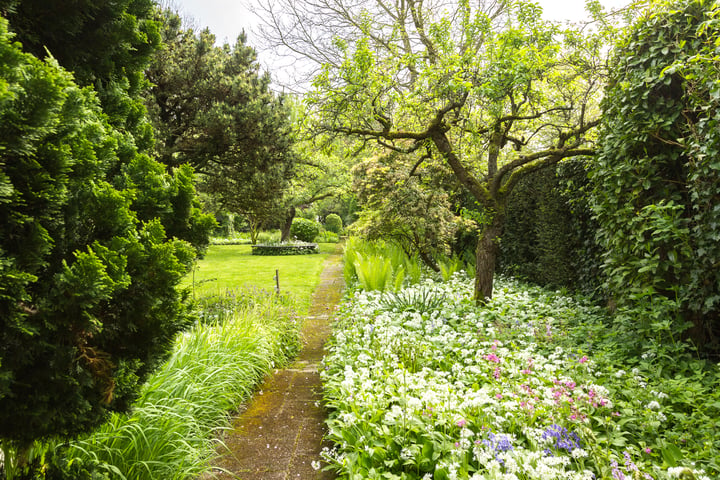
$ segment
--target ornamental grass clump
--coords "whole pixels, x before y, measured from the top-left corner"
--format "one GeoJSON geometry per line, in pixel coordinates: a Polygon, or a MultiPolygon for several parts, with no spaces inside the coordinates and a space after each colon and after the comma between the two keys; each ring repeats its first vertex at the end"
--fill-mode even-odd
{"type": "Polygon", "coordinates": [[[323,452],[329,467],[343,478],[378,478],[402,480],[560,479],[583,480],[614,478],[667,480],[681,477],[708,480],[720,476],[720,443],[717,438],[720,372],[717,367],[684,358],[686,378],[677,378],[679,357],[667,358],[657,350],[640,359],[625,355],[602,310],[562,295],[500,278],[493,299],[480,308],[475,305],[471,279],[456,273],[446,283],[428,279],[392,294],[375,291],[355,291],[340,310],[322,373],[325,402],[330,411],[327,436],[336,446],[323,452]]]}
{"type": "Polygon", "coordinates": [[[299,349],[298,325],[293,311],[282,297],[266,295],[253,300],[240,295],[221,301],[203,321],[177,339],[174,353],[155,375],[150,378],[130,415],[114,415],[94,434],[71,445],[64,453],[64,471],[80,479],[82,471],[114,471],[113,478],[178,480],[196,477],[209,469],[217,444],[217,434],[229,426],[229,413],[251,395],[254,387],[270,369],[282,363],[299,349]]]}

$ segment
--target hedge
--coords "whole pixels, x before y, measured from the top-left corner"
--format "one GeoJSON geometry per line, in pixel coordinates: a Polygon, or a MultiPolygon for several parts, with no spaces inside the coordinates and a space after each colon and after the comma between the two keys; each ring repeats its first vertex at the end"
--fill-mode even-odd
{"type": "Polygon", "coordinates": [[[319,253],[319,248],[317,243],[303,243],[301,244],[264,244],[252,245],[252,255],[264,255],[268,256],[291,255],[298,255],[319,253]]]}

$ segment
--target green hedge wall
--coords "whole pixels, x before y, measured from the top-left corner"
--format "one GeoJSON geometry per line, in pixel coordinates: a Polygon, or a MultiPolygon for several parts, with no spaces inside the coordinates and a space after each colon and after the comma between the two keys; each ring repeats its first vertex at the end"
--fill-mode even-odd
{"type": "Polygon", "coordinates": [[[501,272],[524,278],[538,284],[554,288],[563,288],[588,294],[596,292],[601,283],[599,266],[601,253],[595,239],[596,228],[587,199],[588,180],[585,162],[581,160],[569,160],[522,180],[513,191],[507,210],[508,220],[501,241],[501,253],[498,267],[501,272]]]}

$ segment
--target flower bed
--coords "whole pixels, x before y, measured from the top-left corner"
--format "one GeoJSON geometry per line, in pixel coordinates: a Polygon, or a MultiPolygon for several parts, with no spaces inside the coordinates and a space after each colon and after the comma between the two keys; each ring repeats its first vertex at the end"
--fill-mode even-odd
{"type": "Polygon", "coordinates": [[[286,255],[298,255],[319,253],[319,247],[317,243],[306,243],[298,242],[296,243],[261,244],[256,245],[252,245],[252,255],[265,255],[269,256],[286,255]]]}
{"type": "MultiPolygon", "coordinates": [[[[707,479],[718,474],[717,460],[720,449],[711,426],[691,433],[672,428],[688,406],[680,406],[647,377],[645,367],[652,368],[652,358],[629,373],[608,365],[604,354],[591,355],[594,334],[604,329],[600,312],[564,297],[503,280],[498,282],[494,299],[483,309],[473,306],[471,281],[456,276],[449,283],[426,282],[393,295],[374,292],[356,292],[343,307],[330,345],[323,377],[326,402],[331,411],[328,436],[337,446],[324,452],[325,460],[345,478],[420,479],[508,479],[681,478],[707,479]]],[[[708,407],[698,422],[712,422],[719,414],[708,407]]]]}

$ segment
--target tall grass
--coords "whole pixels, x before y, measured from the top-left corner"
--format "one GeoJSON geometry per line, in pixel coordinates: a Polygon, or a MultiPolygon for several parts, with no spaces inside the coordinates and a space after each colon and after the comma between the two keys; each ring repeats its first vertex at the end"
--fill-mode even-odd
{"type": "Polygon", "coordinates": [[[229,426],[228,414],[251,394],[254,387],[273,366],[284,361],[299,349],[298,326],[293,312],[286,303],[268,295],[262,301],[238,302],[238,309],[223,307],[216,309],[216,314],[178,338],[175,352],[162,368],[151,377],[130,415],[113,415],[108,422],[91,436],[75,443],[65,452],[69,471],[85,469],[91,464],[95,470],[112,472],[111,477],[129,480],[177,480],[194,478],[209,469],[217,444],[217,433],[229,426]]]}

